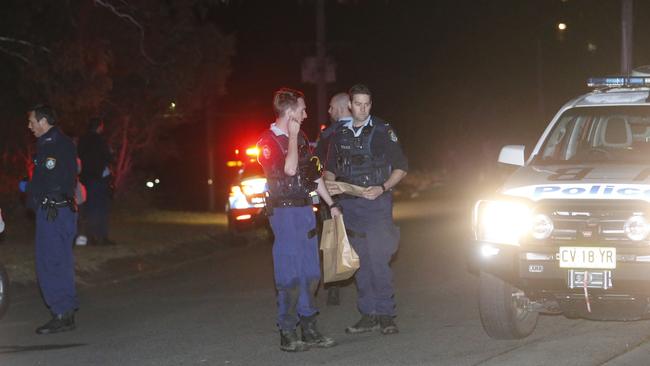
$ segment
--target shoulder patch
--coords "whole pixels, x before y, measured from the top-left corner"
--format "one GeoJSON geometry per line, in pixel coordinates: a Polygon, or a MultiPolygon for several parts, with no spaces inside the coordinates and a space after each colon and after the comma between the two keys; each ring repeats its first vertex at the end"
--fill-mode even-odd
{"type": "Polygon", "coordinates": [[[45,163],[45,167],[49,170],[51,170],[55,168],[56,166],[56,159],[52,157],[47,157],[45,163]]]}
{"type": "Polygon", "coordinates": [[[270,159],[271,155],[271,150],[269,146],[268,145],[264,145],[262,148],[262,155],[264,158],[265,159],[270,159]]]}
{"type": "Polygon", "coordinates": [[[389,129],[388,132],[389,137],[392,142],[397,142],[398,140],[398,138],[394,131],[391,129],[389,129]]]}

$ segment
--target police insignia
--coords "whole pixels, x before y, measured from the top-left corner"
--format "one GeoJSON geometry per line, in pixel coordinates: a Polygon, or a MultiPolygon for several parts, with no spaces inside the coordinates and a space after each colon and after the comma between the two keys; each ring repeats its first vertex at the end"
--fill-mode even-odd
{"type": "Polygon", "coordinates": [[[397,142],[398,140],[397,136],[396,135],[392,129],[390,130],[389,131],[389,136],[392,142],[397,142]]]}
{"type": "Polygon", "coordinates": [[[45,167],[50,170],[54,169],[56,165],[56,159],[51,157],[46,158],[45,167]]]}
{"type": "Polygon", "coordinates": [[[268,145],[264,145],[262,149],[262,154],[265,159],[269,159],[271,155],[271,153],[270,149],[268,145]]]}

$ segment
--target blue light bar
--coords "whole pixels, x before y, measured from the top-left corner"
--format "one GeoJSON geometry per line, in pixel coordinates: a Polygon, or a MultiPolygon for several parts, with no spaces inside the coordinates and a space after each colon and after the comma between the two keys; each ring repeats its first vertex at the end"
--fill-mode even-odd
{"type": "Polygon", "coordinates": [[[587,82],[587,86],[591,88],[608,87],[650,87],[650,77],[625,77],[622,76],[618,77],[611,77],[589,78],[587,82]]]}

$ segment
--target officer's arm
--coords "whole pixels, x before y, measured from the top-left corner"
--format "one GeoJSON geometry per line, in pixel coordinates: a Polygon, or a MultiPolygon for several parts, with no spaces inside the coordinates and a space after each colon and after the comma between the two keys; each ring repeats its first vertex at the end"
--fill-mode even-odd
{"type": "MultiPolygon", "coordinates": [[[[290,128],[289,133],[288,150],[287,155],[285,159],[284,171],[288,176],[293,176],[297,173],[298,161],[298,137],[300,131],[296,132],[290,128]]],[[[293,121],[289,123],[298,123],[293,121]]]]}
{"type": "Polygon", "coordinates": [[[390,126],[385,140],[388,159],[393,169],[389,178],[384,183],[384,188],[388,190],[394,187],[406,176],[408,169],[408,160],[404,154],[394,130],[390,126]]]}
{"type": "Polygon", "coordinates": [[[320,178],[315,181],[318,185],[317,190],[316,190],[320,197],[326,202],[328,206],[331,206],[334,202],[330,195],[322,178],[320,178]]]}
{"type": "Polygon", "coordinates": [[[407,172],[403,170],[399,169],[394,169],[391,173],[390,177],[383,183],[384,189],[388,190],[394,187],[395,186],[406,176],[407,172]]]}

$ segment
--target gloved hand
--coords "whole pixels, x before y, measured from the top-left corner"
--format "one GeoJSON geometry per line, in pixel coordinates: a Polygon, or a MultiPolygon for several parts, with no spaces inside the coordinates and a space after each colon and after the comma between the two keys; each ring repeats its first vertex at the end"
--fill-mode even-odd
{"type": "Polygon", "coordinates": [[[18,187],[20,192],[24,193],[27,190],[28,182],[26,179],[24,179],[20,181],[18,187]]]}
{"type": "Polygon", "coordinates": [[[2,217],[2,211],[0,208],[0,233],[2,233],[3,232],[5,228],[5,224],[2,217]]]}

